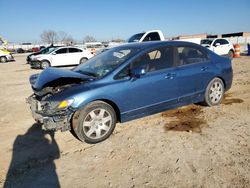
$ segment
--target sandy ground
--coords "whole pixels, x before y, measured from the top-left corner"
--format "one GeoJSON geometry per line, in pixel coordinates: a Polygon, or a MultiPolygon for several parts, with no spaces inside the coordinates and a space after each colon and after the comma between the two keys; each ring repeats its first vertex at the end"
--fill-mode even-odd
{"type": "Polygon", "coordinates": [[[232,88],[226,95],[222,105],[210,108],[193,105],[182,108],[165,112],[123,124],[118,124],[114,133],[109,139],[104,142],[94,145],[83,143],[74,138],[69,132],[49,132],[45,131],[33,121],[28,106],[25,102],[25,98],[29,96],[32,92],[27,79],[31,74],[41,72],[37,70],[31,70],[25,62],[25,55],[15,56],[16,61],[5,64],[0,64],[0,149],[1,153],[0,160],[0,187],[102,187],[214,187],[250,187],[250,57],[243,57],[233,60],[234,80],[232,88]]]}

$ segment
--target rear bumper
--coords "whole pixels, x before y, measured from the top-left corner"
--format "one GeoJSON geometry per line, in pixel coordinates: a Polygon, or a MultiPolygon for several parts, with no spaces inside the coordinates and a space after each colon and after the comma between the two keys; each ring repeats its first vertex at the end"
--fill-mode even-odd
{"type": "Polygon", "coordinates": [[[56,130],[66,131],[71,129],[70,122],[71,118],[73,114],[73,111],[68,110],[53,112],[55,113],[49,113],[42,110],[38,110],[38,105],[39,101],[37,100],[36,99],[34,95],[31,95],[27,100],[26,102],[30,104],[31,113],[34,120],[44,125],[45,129],[47,130],[51,130],[58,131],[56,130]]]}

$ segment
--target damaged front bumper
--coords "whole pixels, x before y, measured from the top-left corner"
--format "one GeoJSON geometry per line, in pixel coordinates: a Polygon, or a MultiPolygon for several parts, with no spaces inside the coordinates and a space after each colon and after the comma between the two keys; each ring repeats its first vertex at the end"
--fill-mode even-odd
{"type": "Polygon", "coordinates": [[[71,129],[70,122],[71,118],[73,114],[73,111],[69,109],[59,110],[61,111],[55,111],[51,112],[51,110],[45,110],[41,109],[41,105],[40,101],[37,100],[34,94],[27,98],[26,102],[30,104],[30,108],[32,113],[32,116],[35,120],[36,121],[44,125],[45,129],[49,130],[53,130],[58,131],[56,130],[66,131],[71,129]]]}

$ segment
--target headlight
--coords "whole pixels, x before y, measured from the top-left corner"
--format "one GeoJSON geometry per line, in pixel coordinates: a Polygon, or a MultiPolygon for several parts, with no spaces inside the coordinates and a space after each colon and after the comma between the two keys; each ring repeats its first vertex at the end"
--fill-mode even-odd
{"type": "Polygon", "coordinates": [[[74,100],[75,99],[67,99],[69,100],[64,100],[60,102],[57,108],[60,109],[66,108],[73,104],[74,100]]]}

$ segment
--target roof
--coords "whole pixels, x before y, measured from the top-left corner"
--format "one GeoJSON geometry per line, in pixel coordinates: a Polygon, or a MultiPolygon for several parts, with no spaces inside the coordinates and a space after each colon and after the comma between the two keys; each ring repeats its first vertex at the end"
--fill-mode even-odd
{"type": "Polygon", "coordinates": [[[114,47],[115,48],[123,47],[134,48],[138,48],[142,49],[147,48],[160,46],[165,45],[170,45],[168,46],[175,45],[192,45],[197,46],[197,44],[189,42],[183,41],[152,41],[150,42],[144,42],[128,43],[124,44],[114,47]]]}

